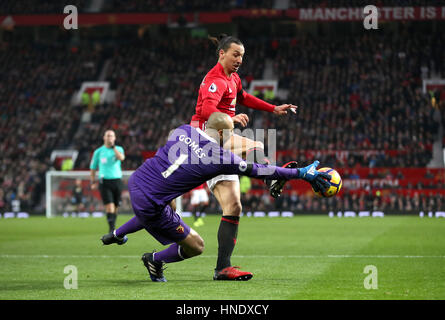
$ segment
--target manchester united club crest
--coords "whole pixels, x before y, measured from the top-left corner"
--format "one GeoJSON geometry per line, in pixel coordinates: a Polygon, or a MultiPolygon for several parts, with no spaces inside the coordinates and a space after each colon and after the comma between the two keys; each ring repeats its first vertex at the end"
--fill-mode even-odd
{"type": "Polygon", "coordinates": [[[177,232],[182,234],[183,232],[184,234],[184,227],[181,225],[179,225],[176,229],[177,232]]]}

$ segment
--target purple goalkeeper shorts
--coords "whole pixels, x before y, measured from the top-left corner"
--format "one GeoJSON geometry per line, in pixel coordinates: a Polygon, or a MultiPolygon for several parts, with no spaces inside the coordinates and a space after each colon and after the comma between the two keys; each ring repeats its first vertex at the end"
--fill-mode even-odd
{"type": "Polygon", "coordinates": [[[172,208],[168,205],[163,207],[158,205],[147,197],[133,181],[134,180],[130,178],[128,182],[128,187],[131,201],[134,212],[140,222],[149,233],[159,242],[164,245],[184,240],[190,232],[190,228],[172,208]]]}

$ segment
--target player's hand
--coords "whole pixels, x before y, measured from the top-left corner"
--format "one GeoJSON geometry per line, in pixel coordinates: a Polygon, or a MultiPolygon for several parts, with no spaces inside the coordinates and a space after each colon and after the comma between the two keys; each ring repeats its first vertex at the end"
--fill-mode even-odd
{"type": "Polygon", "coordinates": [[[284,115],[288,113],[288,110],[293,111],[291,112],[296,113],[296,109],[299,107],[291,104],[284,104],[275,107],[273,113],[277,115],[284,115]]]}
{"type": "Polygon", "coordinates": [[[98,186],[98,182],[93,182],[95,183],[92,183],[90,187],[91,187],[91,190],[96,190],[98,186]]]}
{"type": "Polygon", "coordinates": [[[234,123],[239,123],[242,127],[246,127],[249,120],[248,116],[246,114],[240,113],[242,114],[235,115],[232,119],[234,123]]]}
{"type": "Polygon", "coordinates": [[[329,188],[330,187],[330,183],[327,181],[330,180],[330,175],[329,175],[326,173],[320,173],[311,183],[311,185],[314,191],[317,192],[325,193],[329,188]]]}
{"type": "Polygon", "coordinates": [[[319,164],[319,160],[315,160],[311,165],[301,168],[299,168],[299,178],[300,178],[310,183],[314,188],[315,191],[322,191],[327,189],[330,185],[329,180],[331,179],[331,175],[328,174],[323,172],[319,172],[315,169],[319,164]],[[315,190],[316,187],[317,190],[315,190]]]}

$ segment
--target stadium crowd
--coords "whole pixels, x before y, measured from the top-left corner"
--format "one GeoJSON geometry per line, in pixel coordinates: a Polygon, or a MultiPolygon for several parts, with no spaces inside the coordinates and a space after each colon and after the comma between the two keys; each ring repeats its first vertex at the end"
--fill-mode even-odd
{"type": "MultiPolygon", "coordinates": [[[[137,167],[142,162],[141,150],[155,150],[165,142],[170,130],[185,123],[189,123],[194,111],[197,95],[197,91],[204,75],[216,62],[215,49],[209,40],[186,39],[182,37],[161,39],[145,39],[143,44],[119,47],[115,50],[105,80],[110,81],[112,90],[116,90],[116,100],[114,104],[98,105],[92,114],[92,120],[74,140],[74,146],[80,150],[79,160],[76,165],[79,169],[88,167],[91,146],[101,141],[101,136],[106,128],[112,128],[116,130],[118,143],[124,146],[127,156],[125,167],[129,169],[137,167]],[[187,63],[177,63],[182,60],[187,63]]],[[[250,47],[252,51],[243,67],[246,77],[261,78],[264,67],[264,50],[253,42],[250,47]]]]}
{"type": "Polygon", "coordinates": [[[12,210],[14,203],[20,203],[20,210],[29,210],[39,204],[44,191],[45,174],[52,166],[50,159],[51,152],[55,149],[68,147],[77,128],[83,111],[81,106],[70,106],[71,98],[83,81],[95,78],[100,56],[93,50],[86,48],[82,50],[71,50],[64,46],[44,46],[9,43],[3,42],[0,48],[0,108],[1,112],[0,121],[0,168],[0,212],[12,210]]]}
{"type": "Polygon", "coordinates": [[[79,12],[85,12],[91,0],[72,0],[68,2],[64,2],[57,0],[49,0],[41,1],[37,2],[33,0],[15,0],[13,1],[0,1],[0,15],[21,14],[42,14],[57,13],[62,14],[65,6],[68,5],[72,5],[76,6],[79,12]]]}
{"type": "MultiPolygon", "coordinates": [[[[273,0],[239,0],[225,1],[221,0],[217,1],[197,0],[129,0],[125,1],[115,0],[105,0],[99,12],[127,13],[154,12],[177,12],[181,13],[190,12],[217,11],[225,11],[233,9],[273,9],[277,8],[277,1],[273,0]]],[[[391,7],[443,6],[445,6],[445,0],[318,0],[314,1],[310,0],[290,0],[288,4],[288,9],[301,8],[330,8],[353,7],[364,7],[368,5],[391,7]]],[[[41,1],[37,4],[34,0],[16,0],[12,1],[0,1],[0,15],[15,14],[37,14],[62,13],[64,7],[69,3],[63,3],[56,0],[51,0],[41,1]]],[[[80,13],[88,12],[93,0],[74,0],[69,2],[70,5],[75,5],[80,13]]]]}
{"type": "MultiPolygon", "coordinates": [[[[428,95],[420,92],[422,72],[430,72],[434,69],[444,73],[445,50],[442,45],[433,45],[434,38],[445,38],[443,34],[429,37],[419,34],[407,34],[398,41],[390,36],[363,36],[353,41],[305,38],[279,39],[276,53],[267,49],[267,43],[260,41],[245,41],[246,53],[245,64],[240,72],[244,88],[248,89],[250,81],[261,78],[265,67],[264,62],[266,58],[274,58],[274,69],[278,71],[279,87],[289,91],[287,99],[282,101],[278,97],[271,101],[276,104],[291,102],[299,106],[298,116],[276,117],[239,106],[239,112],[247,113],[250,119],[249,128],[277,128],[277,150],[294,150],[287,155],[279,156],[276,163],[283,163],[296,158],[303,163],[313,160],[306,157],[305,150],[348,150],[349,155],[346,161],[327,152],[321,155],[320,161],[332,167],[358,166],[375,167],[425,167],[432,158],[432,145],[438,131],[439,122],[434,119],[434,112],[428,95]],[[377,150],[373,153],[366,153],[367,150],[377,150]]],[[[121,143],[127,146],[127,153],[136,160],[141,150],[156,150],[172,128],[188,121],[193,113],[199,85],[205,72],[214,65],[216,58],[208,40],[182,39],[164,39],[148,47],[136,45],[120,48],[115,51],[107,76],[117,94],[116,104],[97,107],[93,114],[93,120],[84,134],[76,138],[75,145],[89,153],[89,145],[100,138],[101,132],[109,126],[118,130],[121,143]],[[177,61],[188,61],[179,65],[177,61]]],[[[89,157],[83,156],[77,167],[85,167],[89,157]]]]}
{"type": "Polygon", "coordinates": [[[431,147],[438,131],[439,124],[434,118],[434,112],[428,95],[421,92],[422,78],[429,77],[433,69],[440,78],[445,76],[444,34],[426,35],[407,31],[403,34],[380,36],[370,36],[366,34],[352,39],[337,37],[333,40],[304,37],[278,41],[274,69],[279,71],[279,88],[288,88],[290,95],[289,100],[301,105],[298,119],[292,122],[279,118],[269,117],[265,119],[264,127],[285,128],[280,136],[278,149],[349,150],[357,154],[346,163],[331,163],[332,166],[353,166],[358,163],[365,166],[414,167],[425,167],[431,158],[431,147]],[[358,151],[367,149],[382,150],[381,154],[366,158],[360,155],[358,151]],[[383,150],[397,150],[398,156],[388,156],[383,150]],[[441,44],[435,46],[439,38],[441,44]]]}
{"type": "MultiPolygon", "coordinates": [[[[75,169],[88,169],[92,149],[101,144],[103,132],[109,127],[117,132],[117,143],[125,148],[127,158],[123,164],[123,170],[136,169],[143,161],[142,151],[154,151],[164,143],[171,129],[189,121],[194,111],[198,89],[204,75],[216,62],[215,50],[209,40],[170,36],[162,39],[151,39],[147,36],[112,49],[102,50],[95,47],[77,47],[61,45],[31,45],[4,41],[0,50],[0,130],[2,137],[0,144],[0,211],[11,210],[14,200],[21,199],[22,209],[33,208],[39,203],[44,190],[44,174],[52,165],[49,159],[52,149],[72,147],[80,151],[75,169]],[[91,115],[91,122],[79,126],[84,106],[70,106],[72,96],[84,81],[97,79],[107,59],[109,63],[105,78],[116,93],[116,102],[97,105],[91,115]]],[[[285,102],[277,98],[269,101],[278,104],[290,102],[300,106],[296,115],[280,118],[239,106],[238,112],[249,114],[251,128],[277,128],[277,149],[294,150],[276,159],[278,164],[297,159],[301,165],[313,160],[314,155],[308,156],[305,150],[349,150],[349,156],[344,160],[329,154],[316,155],[323,165],[337,168],[361,166],[368,167],[425,167],[432,158],[431,149],[438,127],[428,95],[421,92],[421,78],[434,71],[444,77],[444,35],[439,33],[429,35],[407,32],[396,35],[364,35],[348,41],[339,37],[320,36],[273,39],[244,39],[246,54],[240,73],[244,88],[248,88],[250,81],[262,78],[267,58],[273,59],[280,87],[289,91],[285,102]],[[375,150],[379,152],[367,154],[365,150],[375,150]]],[[[298,195],[299,209],[308,210],[324,203],[331,208],[347,204],[345,198],[354,203],[367,203],[363,195],[356,197],[345,193],[344,197],[311,202],[306,195],[298,195]]],[[[267,195],[259,196],[252,195],[246,202],[245,207],[267,205],[274,202],[267,195]],[[265,203],[258,204],[262,196],[265,203]]],[[[381,205],[399,204],[390,193],[382,195],[381,205]]],[[[296,195],[287,194],[278,200],[285,207],[296,195]]],[[[412,200],[404,196],[400,201],[413,207],[412,200]]]]}
{"type": "MultiPolygon", "coordinates": [[[[114,0],[105,0],[99,12],[127,13],[154,12],[186,12],[209,11],[224,11],[232,9],[263,8],[273,8],[275,0],[246,0],[224,1],[190,0],[130,0],[126,1],[114,0]]],[[[77,7],[79,13],[83,13],[88,12],[93,2],[92,0],[74,0],[67,3],[55,0],[48,0],[37,3],[33,0],[16,0],[12,1],[0,1],[0,15],[15,14],[45,14],[62,13],[65,6],[69,4],[77,7]]]]}

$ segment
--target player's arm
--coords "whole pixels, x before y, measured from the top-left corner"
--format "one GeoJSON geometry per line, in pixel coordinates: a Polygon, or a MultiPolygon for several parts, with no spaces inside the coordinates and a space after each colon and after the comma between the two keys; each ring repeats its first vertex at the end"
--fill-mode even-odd
{"type": "Polygon", "coordinates": [[[96,170],[92,169],[90,171],[90,185],[92,190],[98,189],[97,188],[98,181],[97,183],[96,179],[96,170]]]}
{"type": "Polygon", "coordinates": [[[301,168],[285,168],[269,165],[254,163],[248,163],[234,154],[226,150],[225,149],[221,166],[221,174],[232,174],[245,175],[253,178],[262,179],[271,179],[275,180],[282,179],[286,180],[297,179],[302,179],[308,182],[316,189],[324,191],[330,186],[329,180],[331,179],[331,176],[325,173],[316,171],[316,167],[320,164],[318,160],[308,166],[301,168]],[[228,161],[228,157],[230,157],[230,161],[228,161]]]}
{"type": "Polygon", "coordinates": [[[326,173],[317,171],[316,168],[319,164],[319,160],[315,160],[311,165],[305,167],[299,168],[284,168],[275,166],[252,163],[247,165],[252,167],[250,174],[254,174],[256,178],[269,179],[283,179],[287,180],[296,179],[301,179],[311,184],[314,190],[321,190],[321,192],[325,192],[330,186],[329,180],[332,179],[330,175],[326,173]]]}
{"type": "Polygon", "coordinates": [[[92,190],[94,190],[97,188],[98,184],[98,183],[96,180],[96,171],[98,167],[98,154],[97,149],[94,153],[90,163],[90,185],[92,190]]]}
{"type": "Polygon", "coordinates": [[[113,148],[115,155],[118,160],[123,161],[125,160],[125,154],[123,148],[119,147],[116,147],[114,144],[113,148]]]}

